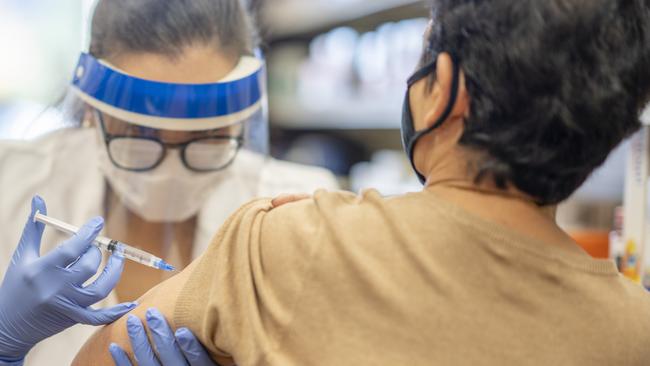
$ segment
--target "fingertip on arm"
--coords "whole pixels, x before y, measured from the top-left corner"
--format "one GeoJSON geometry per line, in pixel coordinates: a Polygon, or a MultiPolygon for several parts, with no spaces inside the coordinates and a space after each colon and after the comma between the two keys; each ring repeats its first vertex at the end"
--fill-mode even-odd
{"type": "Polygon", "coordinates": [[[310,198],[312,196],[308,194],[300,193],[302,194],[286,194],[278,196],[271,201],[272,206],[273,208],[277,208],[287,204],[299,201],[310,198]]]}
{"type": "Polygon", "coordinates": [[[113,366],[114,362],[110,352],[111,344],[115,344],[127,353],[129,357],[133,358],[133,352],[127,329],[127,321],[131,315],[138,317],[146,325],[146,314],[148,309],[155,307],[165,318],[172,329],[175,329],[173,318],[175,305],[189,272],[186,270],[150,290],[137,301],[137,307],[127,314],[123,316],[113,323],[100,328],[86,343],[79,352],[72,364],[75,366],[87,365],[108,366],[113,366]]]}

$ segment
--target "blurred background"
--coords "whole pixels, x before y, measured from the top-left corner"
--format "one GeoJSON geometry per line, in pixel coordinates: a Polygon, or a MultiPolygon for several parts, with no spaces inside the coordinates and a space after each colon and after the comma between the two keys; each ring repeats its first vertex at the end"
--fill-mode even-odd
{"type": "MultiPolygon", "coordinates": [[[[399,126],[406,79],[418,63],[428,14],[425,0],[252,0],[259,8],[258,20],[260,25],[264,51],[268,59],[272,153],[277,158],[326,167],[336,173],[344,188],[355,191],[374,186],[387,196],[420,188],[401,149],[399,126]]],[[[55,128],[60,118],[42,112],[60,98],[70,78],[79,52],[84,48],[92,0],[0,0],[0,138],[34,138],[55,128]],[[29,122],[37,118],[45,122],[33,126],[29,122]]],[[[561,207],[558,218],[563,226],[576,234],[595,234],[589,240],[607,240],[608,233],[615,229],[615,209],[622,201],[623,179],[627,146],[623,145],[573,198],[561,207]]]]}

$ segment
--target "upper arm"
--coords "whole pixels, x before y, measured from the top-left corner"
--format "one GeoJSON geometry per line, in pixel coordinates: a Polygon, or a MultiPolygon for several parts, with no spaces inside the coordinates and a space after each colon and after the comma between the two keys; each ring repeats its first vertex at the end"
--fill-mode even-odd
{"type": "MultiPolygon", "coordinates": [[[[157,308],[166,319],[173,330],[178,326],[176,317],[177,305],[182,293],[190,293],[192,303],[198,303],[197,298],[210,292],[210,287],[220,283],[210,278],[216,273],[215,268],[228,268],[227,264],[215,263],[224,260],[228,260],[227,256],[215,253],[218,247],[227,247],[238,243],[228,243],[237,236],[227,234],[240,226],[241,216],[245,213],[248,206],[244,206],[226,221],[205,253],[180,273],[150,290],[138,300],[138,305],[130,314],[137,316],[146,324],[145,313],[151,307],[157,308]],[[205,267],[203,278],[197,282],[195,277],[192,281],[193,273],[197,267],[205,267]]],[[[108,349],[111,343],[116,343],[132,357],[133,353],[131,347],[126,325],[128,314],[117,321],[98,330],[84,345],[73,362],[73,365],[114,365],[108,349]]],[[[203,330],[201,320],[203,316],[201,312],[205,310],[210,311],[200,304],[197,309],[192,312],[193,321],[189,324],[180,324],[190,329],[209,350],[216,347],[211,347],[212,337],[203,330]]],[[[214,358],[221,355],[216,352],[211,352],[214,358]]],[[[138,280],[136,279],[122,279],[126,280],[138,280]]],[[[212,326],[217,327],[217,323],[212,326]]]]}
{"type": "MultiPolygon", "coordinates": [[[[117,321],[101,328],[89,339],[79,352],[72,365],[114,365],[113,361],[108,351],[110,343],[116,343],[128,353],[133,360],[133,354],[129,338],[126,329],[126,322],[128,314],[117,321]]],[[[194,265],[190,265],[184,271],[155,287],[149,291],[138,300],[138,307],[129,313],[137,316],[146,324],[145,317],[145,313],[148,308],[155,307],[164,315],[172,329],[176,329],[173,317],[175,304],[184,285],[187,280],[194,265]]]]}
{"type": "MultiPolygon", "coordinates": [[[[222,364],[232,364],[234,359],[241,364],[251,364],[260,361],[280,343],[282,334],[291,321],[296,302],[307,277],[314,248],[319,241],[319,222],[316,218],[314,204],[307,200],[269,211],[271,207],[270,201],[262,200],[242,208],[226,222],[215,237],[205,253],[180,274],[154,288],[141,299],[139,305],[132,313],[142,318],[149,307],[157,307],[174,328],[181,326],[189,328],[203,344],[214,359],[222,364]]],[[[125,317],[113,324],[103,328],[89,340],[79,354],[74,364],[79,365],[91,364],[95,365],[112,364],[108,350],[110,343],[115,342],[130,353],[130,349],[125,317]]]]}

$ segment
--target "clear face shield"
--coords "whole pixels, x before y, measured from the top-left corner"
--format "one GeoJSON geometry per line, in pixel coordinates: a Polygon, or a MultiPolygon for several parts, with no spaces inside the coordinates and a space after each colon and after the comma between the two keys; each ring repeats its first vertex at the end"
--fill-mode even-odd
{"type": "Polygon", "coordinates": [[[203,207],[208,198],[226,181],[235,179],[241,181],[235,186],[240,190],[249,190],[244,195],[254,197],[259,183],[260,173],[268,152],[268,131],[265,64],[261,58],[249,56],[242,57],[235,68],[223,79],[210,84],[185,84],[167,83],[135,77],[87,54],[82,53],[72,83],[72,105],[84,102],[85,120],[91,120],[96,132],[99,166],[113,193],[129,211],[150,222],[180,222],[195,216],[203,207]]]}

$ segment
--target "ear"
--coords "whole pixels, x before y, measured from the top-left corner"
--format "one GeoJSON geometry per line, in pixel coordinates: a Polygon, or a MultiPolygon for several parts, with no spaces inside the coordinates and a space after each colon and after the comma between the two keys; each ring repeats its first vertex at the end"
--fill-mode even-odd
{"type": "MultiPolygon", "coordinates": [[[[438,55],[436,66],[436,81],[434,85],[434,93],[431,95],[437,99],[433,106],[425,115],[425,121],[426,127],[430,127],[435,124],[445,111],[452,96],[452,87],[454,76],[454,66],[451,56],[447,53],[443,52],[438,55]]],[[[464,73],[460,69],[459,81],[455,103],[451,113],[446,122],[441,127],[441,129],[450,127],[447,122],[454,121],[461,121],[469,115],[469,97],[466,89],[464,73]]]]}

